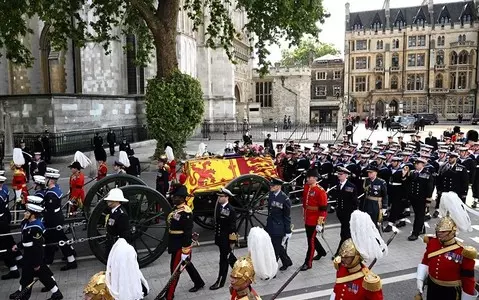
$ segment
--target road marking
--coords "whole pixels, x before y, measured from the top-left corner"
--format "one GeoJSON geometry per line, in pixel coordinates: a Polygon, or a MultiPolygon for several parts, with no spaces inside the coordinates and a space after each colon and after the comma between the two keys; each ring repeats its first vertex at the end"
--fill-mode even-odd
{"type": "MultiPolygon", "coordinates": [[[[315,299],[319,297],[322,297],[331,295],[333,291],[333,289],[325,289],[327,290],[323,290],[314,292],[306,292],[302,294],[288,297],[278,298],[280,300],[302,300],[315,299]]],[[[382,284],[384,285],[386,284],[399,282],[414,279],[416,278],[416,273],[408,273],[410,274],[406,274],[387,278],[381,280],[382,284]]]]}
{"type": "Polygon", "coordinates": [[[479,225],[472,225],[471,227],[474,229],[479,231],[479,225]]]}
{"type": "Polygon", "coordinates": [[[475,241],[473,242],[479,243],[479,237],[476,236],[476,237],[471,238],[471,240],[475,241]]]}

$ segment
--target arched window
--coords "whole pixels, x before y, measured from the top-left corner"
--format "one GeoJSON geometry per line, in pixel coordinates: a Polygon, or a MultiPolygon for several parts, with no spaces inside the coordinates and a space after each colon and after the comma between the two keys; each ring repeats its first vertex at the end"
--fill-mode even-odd
{"type": "Polygon", "coordinates": [[[398,89],[398,77],[395,75],[391,77],[391,89],[398,89]]]}
{"type": "Polygon", "coordinates": [[[378,54],[376,57],[376,67],[378,68],[382,68],[383,66],[383,56],[382,54],[378,54]]]}
{"type": "Polygon", "coordinates": [[[456,73],[451,73],[450,76],[450,87],[448,88],[452,89],[455,89],[456,85],[456,73]]]}
{"type": "Polygon", "coordinates": [[[392,67],[399,67],[399,55],[398,53],[394,53],[392,56],[392,58],[391,63],[392,67]]]}
{"type": "Polygon", "coordinates": [[[456,52],[454,51],[452,51],[451,56],[451,63],[449,64],[453,65],[457,65],[458,61],[458,57],[456,52]]]}
{"type": "Polygon", "coordinates": [[[363,112],[370,112],[370,109],[371,103],[368,99],[367,101],[363,102],[363,112]]]}
{"type": "Polygon", "coordinates": [[[443,36],[439,36],[437,41],[437,45],[440,46],[444,46],[445,42],[445,37],[443,36]]]}
{"type": "Polygon", "coordinates": [[[438,88],[443,88],[443,76],[442,74],[438,74],[435,79],[435,87],[438,88]]]}
{"type": "Polygon", "coordinates": [[[462,36],[463,35],[459,35],[458,38],[458,42],[462,42],[463,41],[462,36]]]}
{"type": "Polygon", "coordinates": [[[382,76],[378,76],[377,75],[376,80],[375,86],[377,90],[381,90],[383,86],[382,80],[383,82],[382,76]]]}
{"type": "Polygon", "coordinates": [[[439,50],[437,53],[436,58],[436,65],[442,65],[440,66],[444,65],[444,52],[443,50],[439,50]]]}
{"type": "Polygon", "coordinates": [[[458,89],[466,89],[467,87],[467,77],[466,72],[459,72],[458,81],[458,89]]]}
{"type": "Polygon", "coordinates": [[[357,112],[357,108],[358,104],[357,105],[357,100],[353,99],[352,99],[350,103],[350,112],[357,112]]]}
{"type": "Polygon", "coordinates": [[[475,51],[473,50],[472,49],[469,55],[469,64],[474,64],[474,59],[475,51]]]}
{"type": "Polygon", "coordinates": [[[468,62],[468,52],[464,50],[462,51],[461,51],[458,57],[458,63],[461,64],[467,64],[468,62]]]}

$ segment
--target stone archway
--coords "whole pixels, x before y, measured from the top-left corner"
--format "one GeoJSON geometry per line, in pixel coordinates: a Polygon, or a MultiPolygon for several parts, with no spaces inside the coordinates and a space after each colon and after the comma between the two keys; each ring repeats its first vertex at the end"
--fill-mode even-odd
{"type": "Polygon", "coordinates": [[[399,105],[397,101],[396,100],[392,100],[389,104],[389,115],[392,116],[398,115],[399,109],[399,105]]]}
{"type": "Polygon", "coordinates": [[[385,106],[383,101],[382,100],[378,100],[375,105],[375,116],[380,117],[378,116],[383,116],[385,113],[385,106]]]}
{"type": "Polygon", "coordinates": [[[246,114],[245,110],[245,106],[244,103],[241,103],[241,92],[239,88],[238,84],[236,84],[234,89],[235,105],[236,111],[234,112],[234,116],[235,114],[237,120],[236,121],[238,122],[244,118],[246,114]]]}

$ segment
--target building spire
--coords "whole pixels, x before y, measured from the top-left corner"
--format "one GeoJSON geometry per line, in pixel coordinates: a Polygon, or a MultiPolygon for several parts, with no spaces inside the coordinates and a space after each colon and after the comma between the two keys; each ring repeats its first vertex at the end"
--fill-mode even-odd
{"type": "Polygon", "coordinates": [[[383,8],[385,11],[386,24],[386,28],[390,28],[390,0],[384,0],[383,8]]]}

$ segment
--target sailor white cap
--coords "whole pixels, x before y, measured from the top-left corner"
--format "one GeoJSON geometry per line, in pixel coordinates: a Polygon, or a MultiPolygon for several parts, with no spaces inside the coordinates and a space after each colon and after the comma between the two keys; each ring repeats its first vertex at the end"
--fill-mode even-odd
{"type": "Polygon", "coordinates": [[[45,184],[46,182],[46,178],[44,176],[38,175],[34,175],[33,178],[35,183],[40,184],[45,184]]]}
{"type": "Polygon", "coordinates": [[[40,213],[44,210],[43,207],[40,206],[36,204],[28,203],[26,205],[26,210],[32,212],[40,213]]]}
{"type": "Polygon", "coordinates": [[[60,175],[59,173],[52,173],[48,172],[46,173],[45,174],[45,178],[52,179],[57,179],[61,176],[60,175]]]}
{"type": "Polygon", "coordinates": [[[52,167],[47,167],[46,170],[47,173],[59,173],[61,172],[57,169],[51,168],[52,167]]]}
{"type": "Polygon", "coordinates": [[[5,170],[0,170],[0,176],[4,176],[5,174],[5,170]]]}
{"type": "Polygon", "coordinates": [[[2,183],[6,181],[8,179],[4,176],[0,176],[0,182],[2,183]]]}
{"type": "Polygon", "coordinates": [[[42,203],[43,201],[43,199],[41,197],[37,196],[29,195],[28,197],[27,195],[27,200],[29,203],[38,204],[42,203]]]}

